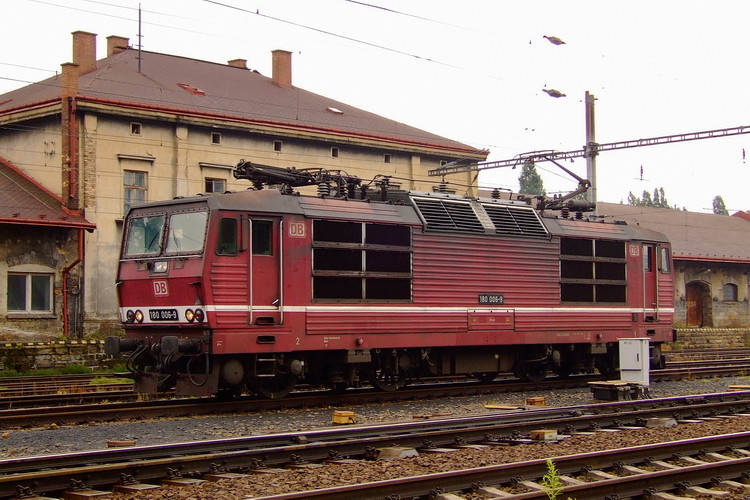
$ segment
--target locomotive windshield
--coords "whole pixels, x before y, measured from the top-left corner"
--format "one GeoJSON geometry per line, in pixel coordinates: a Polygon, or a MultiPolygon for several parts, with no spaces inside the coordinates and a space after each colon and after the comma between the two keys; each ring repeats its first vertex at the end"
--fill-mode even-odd
{"type": "Polygon", "coordinates": [[[129,218],[126,229],[126,240],[124,250],[124,257],[131,257],[158,256],[162,254],[195,254],[203,251],[208,215],[207,211],[178,212],[167,216],[163,214],[129,218]]]}
{"type": "Polygon", "coordinates": [[[171,215],[166,246],[166,253],[198,253],[203,249],[206,226],[208,214],[205,210],[199,212],[179,213],[171,215]]]}
{"type": "Polygon", "coordinates": [[[138,256],[159,255],[161,239],[165,223],[165,215],[159,215],[157,216],[138,217],[129,219],[128,224],[127,239],[125,247],[125,256],[138,256]]]}

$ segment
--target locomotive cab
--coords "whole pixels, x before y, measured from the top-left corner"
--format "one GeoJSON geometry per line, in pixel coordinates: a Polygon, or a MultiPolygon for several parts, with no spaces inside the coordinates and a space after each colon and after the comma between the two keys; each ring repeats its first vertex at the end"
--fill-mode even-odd
{"type": "Polygon", "coordinates": [[[209,209],[204,201],[188,204],[161,204],[157,206],[132,208],[124,226],[117,285],[120,319],[128,334],[126,338],[110,337],[105,343],[105,350],[111,353],[130,352],[127,365],[134,376],[137,385],[150,392],[171,389],[175,382],[174,376],[164,374],[164,369],[171,366],[173,371],[196,375],[206,373],[207,359],[204,346],[209,335],[205,290],[202,284],[206,237],[209,223],[209,209]],[[161,376],[150,376],[149,372],[159,369],[161,376]]]}

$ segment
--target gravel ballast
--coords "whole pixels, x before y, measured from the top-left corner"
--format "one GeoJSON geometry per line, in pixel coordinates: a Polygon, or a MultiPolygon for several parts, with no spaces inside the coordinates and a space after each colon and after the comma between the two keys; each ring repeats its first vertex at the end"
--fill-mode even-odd
{"type": "MultiPolygon", "coordinates": [[[[382,423],[441,417],[488,413],[485,404],[523,405],[528,397],[544,397],[548,406],[559,407],[593,403],[592,395],[588,387],[556,391],[537,391],[523,394],[511,393],[367,405],[343,408],[300,409],[238,415],[211,416],[165,420],[151,420],[29,429],[5,429],[0,442],[0,457],[7,458],[104,449],[111,440],[136,441],[138,445],[152,445],[315,429],[330,426],[333,410],[347,410],[355,412],[358,424],[382,423]]],[[[524,460],[540,459],[592,451],[717,434],[750,431],[750,418],[738,417],[724,421],[683,424],[667,429],[647,429],[590,436],[576,436],[558,443],[543,443],[520,447],[502,447],[488,451],[465,450],[441,455],[423,455],[410,459],[385,462],[366,462],[347,465],[331,465],[312,470],[287,472],[198,485],[192,487],[163,489],[139,493],[135,496],[117,494],[117,498],[140,499],[238,498],[269,495],[371,480],[379,480],[425,473],[445,471],[524,460]]],[[[659,382],[651,385],[649,393],[652,398],[726,392],[730,385],[749,385],[749,377],[734,377],[672,382],[659,382]]]]}
{"type": "MultiPolygon", "coordinates": [[[[346,410],[355,412],[357,424],[376,424],[428,418],[457,416],[488,413],[484,404],[523,405],[528,397],[545,397],[547,406],[559,407],[594,403],[591,391],[586,387],[556,391],[537,391],[526,393],[506,393],[391,403],[372,404],[342,408],[326,407],[311,409],[296,409],[254,413],[155,420],[142,420],[70,426],[53,426],[31,429],[0,429],[0,458],[95,450],[107,448],[107,441],[133,441],[142,446],[307,430],[331,426],[333,410],[346,410]]],[[[653,383],[649,390],[651,398],[726,392],[730,385],[750,385],[750,376],[653,383]]]]}

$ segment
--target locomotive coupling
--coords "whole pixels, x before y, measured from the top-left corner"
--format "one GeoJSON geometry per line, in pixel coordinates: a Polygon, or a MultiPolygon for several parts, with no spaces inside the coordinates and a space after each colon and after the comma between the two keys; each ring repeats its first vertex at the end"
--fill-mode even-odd
{"type": "Polygon", "coordinates": [[[122,338],[117,336],[110,336],[105,339],[104,348],[105,353],[109,355],[116,355],[122,352],[129,352],[135,350],[142,345],[142,341],[139,339],[122,338]]]}
{"type": "Polygon", "coordinates": [[[168,356],[179,353],[186,354],[197,354],[201,352],[200,344],[201,344],[200,340],[194,339],[180,339],[175,336],[165,336],[161,338],[160,347],[161,354],[168,356]]]}

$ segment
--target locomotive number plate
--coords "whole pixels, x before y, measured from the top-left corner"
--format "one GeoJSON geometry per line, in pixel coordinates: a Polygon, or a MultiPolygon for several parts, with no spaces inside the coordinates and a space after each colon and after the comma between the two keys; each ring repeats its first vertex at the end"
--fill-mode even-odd
{"type": "Polygon", "coordinates": [[[478,304],[504,304],[504,299],[502,294],[479,294],[478,299],[478,304]]]}
{"type": "Polygon", "coordinates": [[[176,321],[178,318],[178,314],[176,309],[150,309],[149,312],[149,319],[152,321],[176,321]]]}

